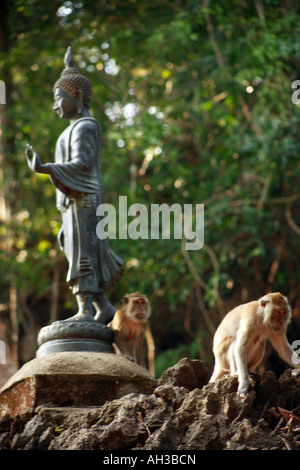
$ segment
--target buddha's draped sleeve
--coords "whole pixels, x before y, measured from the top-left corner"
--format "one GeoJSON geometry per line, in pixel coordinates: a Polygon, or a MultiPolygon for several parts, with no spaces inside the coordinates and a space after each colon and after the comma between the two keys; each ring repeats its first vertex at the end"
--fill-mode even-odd
{"type": "Polygon", "coordinates": [[[72,198],[76,193],[97,193],[101,189],[99,175],[100,169],[95,168],[96,161],[101,149],[101,141],[100,128],[96,120],[90,118],[77,121],[71,129],[68,140],[65,145],[67,155],[67,162],[63,156],[58,156],[61,158],[56,158],[56,163],[50,164],[51,178],[56,187],[66,195],[72,198]]]}

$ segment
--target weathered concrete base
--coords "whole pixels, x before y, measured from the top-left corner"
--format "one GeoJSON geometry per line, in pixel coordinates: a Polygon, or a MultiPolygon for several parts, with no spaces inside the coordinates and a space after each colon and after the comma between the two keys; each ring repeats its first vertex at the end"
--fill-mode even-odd
{"type": "Polygon", "coordinates": [[[65,407],[75,407],[102,406],[106,401],[120,398],[130,393],[141,393],[145,394],[152,393],[156,385],[156,381],[146,369],[135,363],[129,361],[122,356],[110,353],[88,352],[59,352],[36,358],[26,364],[10,378],[0,391],[0,419],[6,415],[13,416],[26,413],[32,413],[36,407],[41,405],[65,407]]]}

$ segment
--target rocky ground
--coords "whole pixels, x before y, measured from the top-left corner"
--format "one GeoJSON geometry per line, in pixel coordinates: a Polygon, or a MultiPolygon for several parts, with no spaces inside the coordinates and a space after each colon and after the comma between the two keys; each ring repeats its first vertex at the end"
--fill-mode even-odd
{"type": "Polygon", "coordinates": [[[208,370],[201,361],[182,359],[173,367],[167,370],[159,380],[152,395],[130,394],[99,407],[76,408],[70,407],[56,408],[50,405],[38,407],[33,413],[12,419],[5,417],[0,421],[0,449],[20,450],[141,450],[260,450],[300,450],[300,371],[288,369],[278,380],[273,372],[268,371],[263,374],[251,374],[254,390],[243,400],[237,394],[237,379],[233,377],[225,377],[214,384],[208,384],[209,376],[208,370]]]}

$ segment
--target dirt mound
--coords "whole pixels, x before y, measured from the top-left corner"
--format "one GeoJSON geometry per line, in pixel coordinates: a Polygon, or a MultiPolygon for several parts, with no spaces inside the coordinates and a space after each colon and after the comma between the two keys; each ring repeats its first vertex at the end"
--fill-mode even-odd
{"type": "Polygon", "coordinates": [[[269,371],[262,374],[251,374],[254,390],[242,400],[236,393],[238,384],[236,377],[224,377],[213,384],[208,384],[209,374],[207,369],[201,361],[182,359],[173,367],[167,370],[158,381],[153,394],[129,394],[119,399],[107,402],[103,406],[80,408],[68,407],[62,408],[41,406],[36,409],[34,415],[20,416],[12,420],[7,416],[0,421],[0,449],[98,450],[170,450],[273,449],[300,449],[300,371],[288,369],[278,380],[273,372],[269,371]]]}

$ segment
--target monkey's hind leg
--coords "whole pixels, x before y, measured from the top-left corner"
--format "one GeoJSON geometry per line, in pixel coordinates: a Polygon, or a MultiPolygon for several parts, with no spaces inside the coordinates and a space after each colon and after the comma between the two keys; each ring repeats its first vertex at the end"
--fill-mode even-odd
{"type": "Polygon", "coordinates": [[[218,379],[222,377],[226,374],[227,371],[226,371],[222,368],[218,362],[217,360],[216,362],[213,373],[211,377],[209,382],[214,382],[218,379]]]}
{"type": "Polygon", "coordinates": [[[237,368],[234,351],[234,343],[229,346],[227,354],[229,363],[230,374],[233,375],[237,375],[237,368]]]}

